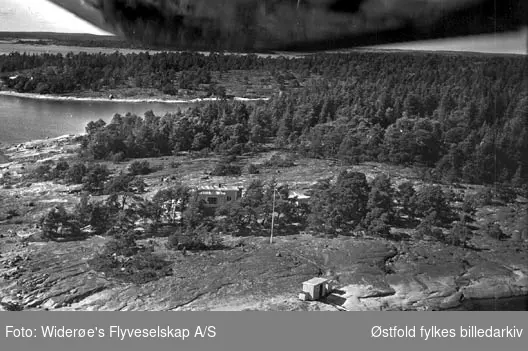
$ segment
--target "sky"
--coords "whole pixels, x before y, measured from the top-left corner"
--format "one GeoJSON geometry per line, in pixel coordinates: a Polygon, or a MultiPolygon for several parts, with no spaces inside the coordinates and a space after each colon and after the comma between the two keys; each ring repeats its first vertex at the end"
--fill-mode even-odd
{"type": "Polygon", "coordinates": [[[0,0],[0,31],[12,31],[16,32],[20,31],[39,32],[84,33],[103,35],[108,33],[79,18],[58,6],[46,0],[0,0]]]}
{"type": "Polygon", "coordinates": [[[378,47],[382,48],[409,50],[434,50],[457,51],[485,52],[490,53],[521,54],[528,54],[528,27],[513,33],[499,33],[491,35],[479,35],[460,38],[456,38],[419,42],[385,45],[378,47]]]}
{"type": "MultiPolygon", "coordinates": [[[[46,0],[0,0],[0,31],[33,31],[75,33],[84,33],[104,35],[108,33],[94,26],[46,0]]],[[[527,54],[528,29],[526,28],[516,33],[476,36],[463,38],[411,43],[387,45],[381,46],[381,48],[423,50],[469,51],[476,52],[507,53],[527,54]]]]}

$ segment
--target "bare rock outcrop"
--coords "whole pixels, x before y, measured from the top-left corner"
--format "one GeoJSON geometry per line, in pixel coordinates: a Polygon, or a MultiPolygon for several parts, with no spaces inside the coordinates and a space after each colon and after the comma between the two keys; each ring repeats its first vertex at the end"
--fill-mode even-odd
{"type": "Polygon", "coordinates": [[[0,294],[3,309],[118,310],[210,310],[214,309],[291,310],[432,310],[456,308],[466,299],[496,298],[528,295],[528,256],[511,254],[508,244],[504,244],[492,254],[449,247],[436,243],[423,243],[408,247],[403,255],[398,250],[398,246],[381,240],[363,240],[351,238],[324,239],[302,236],[278,238],[272,246],[263,238],[246,238],[243,243],[226,250],[188,253],[184,256],[177,252],[159,252],[173,262],[173,275],[139,286],[117,281],[92,270],[87,262],[106,242],[105,238],[94,237],[84,241],[59,243],[32,243],[27,246],[18,245],[8,252],[4,252],[0,262],[0,294]],[[315,276],[324,276],[335,280],[338,288],[326,301],[309,303],[298,301],[296,297],[302,282],[315,276]]]}

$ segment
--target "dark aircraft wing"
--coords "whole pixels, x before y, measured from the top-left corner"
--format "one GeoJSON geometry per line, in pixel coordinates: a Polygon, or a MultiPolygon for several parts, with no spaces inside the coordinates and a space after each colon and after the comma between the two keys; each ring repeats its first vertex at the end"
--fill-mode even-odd
{"type": "Polygon", "coordinates": [[[207,50],[271,50],[312,51],[454,37],[496,32],[515,31],[528,24],[528,0],[50,0],[103,29],[145,44],[169,48],[207,50]]]}

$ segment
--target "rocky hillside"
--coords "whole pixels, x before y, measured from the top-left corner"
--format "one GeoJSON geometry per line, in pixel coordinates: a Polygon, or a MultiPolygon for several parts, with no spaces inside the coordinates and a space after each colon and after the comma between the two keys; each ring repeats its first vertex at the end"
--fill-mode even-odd
{"type": "MultiPolygon", "coordinates": [[[[167,238],[159,237],[138,240],[139,246],[148,247],[171,263],[172,275],[141,285],[122,282],[92,269],[88,263],[110,239],[106,237],[93,236],[83,240],[64,242],[41,241],[39,219],[51,208],[59,204],[71,207],[79,201],[75,187],[51,182],[27,182],[23,176],[43,160],[75,157],[75,137],[63,138],[21,144],[4,150],[12,162],[0,168],[3,178],[9,172],[10,182],[0,187],[0,308],[7,310],[319,310],[434,310],[458,308],[466,299],[502,298],[528,295],[528,241],[508,238],[501,241],[475,234],[467,247],[455,247],[427,237],[417,241],[402,228],[392,228],[395,237],[391,240],[365,236],[361,237],[340,236],[332,238],[302,234],[278,236],[271,245],[267,237],[235,237],[223,234],[221,249],[204,251],[177,251],[166,249],[167,238]],[[322,276],[334,280],[337,290],[324,301],[306,302],[297,299],[302,282],[316,276],[322,276]]],[[[475,215],[475,227],[497,222],[505,234],[512,235],[521,230],[528,205],[520,197],[515,203],[480,207],[475,215]]],[[[299,188],[336,173],[340,166],[314,160],[300,160],[295,167],[259,174],[264,178],[278,177],[279,181],[298,182],[299,188]]],[[[208,166],[207,159],[182,158],[178,173],[184,181],[198,178],[208,166]]],[[[165,169],[144,177],[148,186],[147,196],[166,185],[167,175],[174,171],[165,169]]],[[[370,176],[387,170],[381,165],[363,164],[356,167],[370,176]]],[[[400,168],[397,179],[412,179],[413,173],[400,168]]],[[[163,159],[150,159],[151,163],[168,161],[163,159]]],[[[245,182],[245,175],[232,181],[245,182]]],[[[217,182],[221,178],[211,177],[208,182],[217,182]]],[[[127,166],[118,164],[115,168],[127,166]]]]}
{"type": "Polygon", "coordinates": [[[438,310],[458,307],[464,299],[501,298],[528,295],[528,260],[526,248],[505,244],[492,250],[468,251],[427,242],[420,244],[393,244],[377,240],[360,240],[347,238],[325,239],[303,235],[281,238],[271,246],[266,238],[231,239],[229,249],[199,253],[170,253],[164,247],[164,240],[152,240],[149,244],[173,261],[173,275],[141,286],[120,283],[90,269],[87,262],[106,241],[98,236],[82,242],[56,243],[33,243],[24,241],[12,234],[2,237],[2,257],[0,263],[0,290],[3,308],[79,310],[350,310],[438,310]],[[316,276],[324,276],[335,280],[338,288],[327,300],[318,302],[303,302],[296,299],[302,282],[316,276]]]}

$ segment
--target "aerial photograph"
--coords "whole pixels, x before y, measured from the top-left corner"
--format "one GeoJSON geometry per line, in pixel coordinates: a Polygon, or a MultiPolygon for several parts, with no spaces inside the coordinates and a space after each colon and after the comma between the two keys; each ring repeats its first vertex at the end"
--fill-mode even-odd
{"type": "Polygon", "coordinates": [[[528,311],[528,3],[523,0],[180,0],[0,0],[0,311],[528,311]]]}

